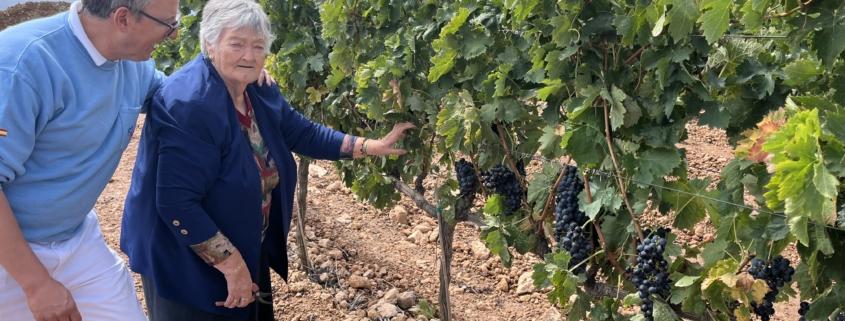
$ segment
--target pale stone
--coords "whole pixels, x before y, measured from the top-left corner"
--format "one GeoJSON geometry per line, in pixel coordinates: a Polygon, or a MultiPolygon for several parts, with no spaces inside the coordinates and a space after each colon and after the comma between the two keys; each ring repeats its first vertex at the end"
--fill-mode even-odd
{"type": "Polygon", "coordinates": [[[501,278],[497,284],[496,286],[496,290],[503,292],[508,292],[509,288],[509,286],[508,282],[506,278],[501,278]]]}
{"type": "Polygon", "coordinates": [[[349,284],[352,288],[359,289],[370,289],[372,286],[372,282],[368,279],[364,277],[360,276],[354,275],[349,278],[349,284]]]}
{"type": "Polygon", "coordinates": [[[519,278],[517,287],[516,292],[518,295],[527,294],[533,292],[535,289],[532,276],[532,272],[524,272],[519,278]]]}
{"type": "Polygon", "coordinates": [[[479,240],[476,240],[471,243],[471,250],[474,257],[484,260],[490,257],[491,253],[484,243],[479,240]]]}
{"type": "Polygon", "coordinates": [[[383,318],[391,318],[401,313],[401,310],[395,305],[388,303],[383,303],[377,306],[378,315],[383,318]]]}
{"type": "Polygon", "coordinates": [[[410,224],[408,217],[408,213],[406,209],[402,205],[398,205],[392,209],[389,214],[389,217],[395,221],[396,221],[402,224],[406,225],[410,224]]]}
{"type": "Polygon", "coordinates": [[[398,295],[396,301],[397,305],[401,308],[407,310],[416,305],[417,303],[417,295],[412,291],[407,291],[398,295]]]}
{"type": "Polygon", "coordinates": [[[428,241],[431,242],[435,242],[438,240],[439,236],[439,235],[438,231],[431,231],[428,236],[428,241]]]}
{"type": "Polygon", "coordinates": [[[382,296],[382,297],[380,301],[384,303],[396,304],[398,299],[399,291],[397,288],[393,288],[389,290],[382,296]]]}

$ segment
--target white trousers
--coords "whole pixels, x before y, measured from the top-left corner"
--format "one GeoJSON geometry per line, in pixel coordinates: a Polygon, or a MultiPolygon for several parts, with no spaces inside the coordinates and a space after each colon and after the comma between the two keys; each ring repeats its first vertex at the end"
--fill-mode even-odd
{"type": "MultiPolygon", "coordinates": [[[[96,213],[92,210],[87,216],[78,233],[69,240],[59,242],[39,243],[30,243],[31,248],[53,278],[64,285],[70,291],[84,321],[147,321],[136,295],[133,281],[123,260],[111,249],[106,244],[100,230],[96,213]]],[[[28,307],[25,295],[16,281],[8,274],[4,268],[0,266],[0,321],[29,321],[34,319],[28,307]]]]}

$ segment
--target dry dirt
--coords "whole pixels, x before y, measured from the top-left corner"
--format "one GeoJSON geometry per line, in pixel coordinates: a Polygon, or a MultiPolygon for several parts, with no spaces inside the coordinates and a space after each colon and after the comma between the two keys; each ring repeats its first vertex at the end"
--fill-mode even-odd
{"type": "MultiPolygon", "coordinates": [[[[392,320],[426,319],[411,311],[380,303],[384,298],[399,305],[414,297],[431,302],[437,302],[439,251],[436,238],[436,224],[404,197],[394,209],[378,210],[358,200],[342,184],[331,162],[319,161],[311,167],[305,234],[308,240],[309,257],[319,269],[318,273],[307,274],[301,271],[294,238],[296,230],[291,233],[290,243],[291,281],[286,284],[274,274],[273,287],[275,308],[278,320],[380,320],[379,315],[398,314],[392,320]]],[[[546,299],[545,291],[537,291],[523,284],[533,265],[541,260],[535,255],[517,256],[509,270],[479,245],[478,231],[471,226],[462,224],[456,229],[452,269],[451,298],[454,320],[561,320],[559,313],[546,299]]],[[[118,248],[121,215],[135,157],[140,130],[136,130],[131,144],[124,154],[116,173],[97,203],[96,207],[107,243],[114,249],[118,248]]],[[[733,157],[723,133],[691,124],[688,128],[691,136],[681,147],[686,147],[691,176],[716,179],[721,168],[733,157]]],[[[67,3],[32,3],[13,7],[0,13],[0,30],[17,22],[66,9],[67,3]]],[[[679,239],[691,243],[708,241],[713,228],[705,223],[692,230],[679,232],[679,239]]],[[[797,320],[797,298],[777,306],[778,313],[773,320],[797,320]]],[[[135,276],[140,300],[143,300],[139,279],[135,276]]],[[[786,255],[795,261],[794,251],[786,255]]],[[[143,119],[138,120],[139,127],[143,125],[143,119]]]]}

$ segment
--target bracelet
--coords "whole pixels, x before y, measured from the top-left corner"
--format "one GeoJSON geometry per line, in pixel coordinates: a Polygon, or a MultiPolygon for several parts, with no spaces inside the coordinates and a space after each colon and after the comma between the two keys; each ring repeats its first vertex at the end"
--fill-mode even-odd
{"type": "Polygon", "coordinates": [[[367,151],[366,144],[369,139],[365,138],[364,137],[360,151],[363,157],[364,156],[368,156],[367,151]]]}

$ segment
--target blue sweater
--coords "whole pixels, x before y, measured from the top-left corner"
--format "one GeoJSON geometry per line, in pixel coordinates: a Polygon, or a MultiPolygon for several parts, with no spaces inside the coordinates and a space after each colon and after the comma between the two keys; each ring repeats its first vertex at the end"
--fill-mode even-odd
{"type": "MultiPolygon", "coordinates": [[[[121,237],[121,248],[128,256],[132,269],[152,280],[162,297],[214,313],[247,315],[247,309],[228,309],[214,306],[214,301],[225,301],[227,294],[226,282],[221,272],[210,266],[191,250],[190,245],[205,241],[221,230],[241,253],[255,281],[257,277],[262,246],[261,184],[252,150],[238,123],[234,106],[222,79],[208,60],[200,56],[169,77],[152,99],[142,133],[131,185],[126,201],[121,237]]],[[[273,190],[269,225],[263,244],[271,267],[285,278],[287,274],[286,240],[290,225],[297,169],[291,151],[315,158],[338,159],[344,134],[312,122],[293,110],[281,95],[277,86],[263,86],[249,85],[247,91],[261,135],[278,167],[281,183],[273,190]]]]}
{"type": "Polygon", "coordinates": [[[141,106],[164,77],[154,69],[153,61],[141,62],[123,61],[106,63],[98,67],[72,32],[66,13],[25,23],[0,31],[0,128],[8,130],[8,137],[0,137],[0,183],[26,240],[31,242],[61,241],[72,237],[110,179],[133,132],[141,106]]]}

